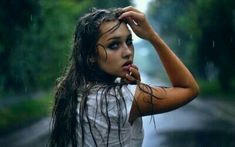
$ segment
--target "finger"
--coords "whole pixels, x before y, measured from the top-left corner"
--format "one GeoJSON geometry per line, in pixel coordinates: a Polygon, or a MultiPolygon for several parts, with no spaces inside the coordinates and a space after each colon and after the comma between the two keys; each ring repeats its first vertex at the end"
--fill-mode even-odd
{"type": "Polygon", "coordinates": [[[138,23],[139,22],[144,19],[144,14],[137,12],[132,11],[128,11],[123,13],[119,16],[119,19],[131,18],[136,22],[138,23]]]}
{"type": "Polygon", "coordinates": [[[140,75],[139,71],[135,68],[132,67],[128,70],[130,70],[130,74],[128,74],[136,79],[136,80],[141,81],[140,75]]]}
{"type": "Polygon", "coordinates": [[[126,17],[127,22],[132,28],[136,26],[137,25],[132,18],[128,17],[127,19],[126,17]]]}
{"type": "Polygon", "coordinates": [[[129,70],[133,75],[137,75],[139,73],[137,69],[133,67],[130,67],[129,70]]]}
{"type": "Polygon", "coordinates": [[[129,71],[135,74],[139,74],[139,71],[137,70],[139,70],[137,66],[133,64],[132,64],[129,69],[129,71]]]}
{"type": "Polygon", "coordinates": [[[136,22],[131,18],[128,18],[126,19],[128,24],[130,25],[131,29],[135,32],[136,31],[138,26],[136,22]]]}
{"type": "Polygon", "coordinates": [[[139,12],[141,13],[142,12],[132,6],[126,6],[128,7],[124,7],[122,10],[122,12],[132,11],[139,12]]]}
{"type": "Polygon", "coordinates": [[[129,84],[130,83],[136,83],[137,80],[132,76],[128,74],[126,74],[126,77],[125,77],[129,84]]]}
{"type": "Polygon", "coordinates": [[[121,79],[121,82],[129,84],[137,83],[137,82],[134,78],[127,74],[124,78],[121,79]]]}
{"type": "Polygon", "coordinates": [[[133,64],[130,66],[136,69],[139,70],[137,66],[133,64]]]}

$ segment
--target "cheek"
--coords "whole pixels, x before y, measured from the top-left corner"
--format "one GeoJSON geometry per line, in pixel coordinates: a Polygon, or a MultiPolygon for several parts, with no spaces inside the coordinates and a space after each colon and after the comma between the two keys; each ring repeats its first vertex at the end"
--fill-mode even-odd
{"type": "Polygon", "coordinates": [[[110,61],[108,61],[112,58],[109,57],[109,55],[105,49],[101,48],[99,48],[98,53],[99,53],[98,56],[98,64],[100,68],[106,72],[109,70],[110,61]]]}
{"type": "Polygon", "coordinates": [[[117,51],[107,51],[107,55],[106,58],[107,56],[106,60],[108,60],[106,62],[110,64],[118,64],[116,63],[120,60],[120,56],[121,56],[119,52],[117,51]]]}
{"type": "Polygon", "coordinates": [[[107,51],[107,52],[100,54],[99,61],[99,66],[104,70],[107,72],[110,72],[115,71],[119,60],[117,57],[116,53],[107,51]]]}
{"type": "Polygon", "coordinates": [[[105,62],[107,59],[107,54],[106,50],[102,48],[98,48],[98,58],[99,62],[105,62]]]}

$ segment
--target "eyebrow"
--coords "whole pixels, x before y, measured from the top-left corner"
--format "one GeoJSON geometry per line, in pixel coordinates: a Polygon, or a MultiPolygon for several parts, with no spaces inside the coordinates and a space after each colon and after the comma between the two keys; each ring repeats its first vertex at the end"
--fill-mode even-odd
{"type": "MultiPolygon", "coordinates": [[[[118,40],[122,38],[123,37],[117,36],[113,36],[115,37],[108,38],[107,41],[112,40],[118,40]]],[[[127,35],[127,38],[132,37],[132,34],[131,33],[127,35]]]]}

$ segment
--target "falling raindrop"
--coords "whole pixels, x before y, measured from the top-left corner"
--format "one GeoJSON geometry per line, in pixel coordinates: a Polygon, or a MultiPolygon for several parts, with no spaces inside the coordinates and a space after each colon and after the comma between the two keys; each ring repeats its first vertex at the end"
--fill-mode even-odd
{"type": "Polygon", "coordinates": [[[211,62],[208,62],[207,60],[206,64],[205,69],[206,67],[206,74],[209,81],[211,81],[215,80],[218,76],[218,70],[215,65],[211,62]]]}
{"type": "Polygon", "coordinates": [[[178,46],[182,45],[181,44],[181,39],[178,39],[178,46]]]}
{"type": "Polygon", "coordinates": [[[213,39],[212,43],[212,47],[215,48],[215,41],[213,39]]]}

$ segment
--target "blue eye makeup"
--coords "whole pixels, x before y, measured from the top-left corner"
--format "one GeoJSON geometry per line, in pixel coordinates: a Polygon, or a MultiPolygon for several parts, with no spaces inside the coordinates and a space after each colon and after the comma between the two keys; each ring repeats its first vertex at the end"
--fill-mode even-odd
{"type": "Polygon", "coordinates": [[[115,50],[119,48],[120,44],[120,42],[118,41],[114,41],[112,42],[108,45],[109,50],[110,49],[115,50]]]}
{"type": "MultiPolygon", "coordinates": [[[[122,43],[122,40],[120,39],[115,39],[107,45],[107,48],[112,50],[116,50],[119,49],[122,43]]],[[[133,44],[133,40],[131,35],[129,35],[125,41],[125,44],[128,46],[132,46],[133,44]]]]}
{"type": "Polygon", "coordinates": [[[128,46],[132,46],[133,44],[133,40],[131,36],[130,35],[126,41],[126,43],[128,46]]]}

